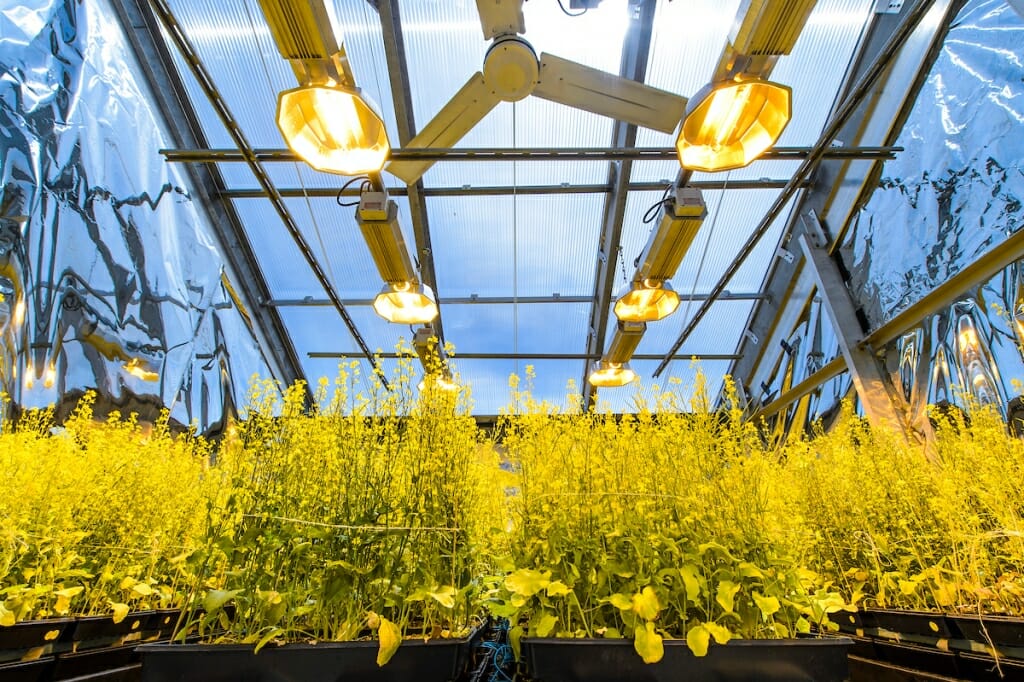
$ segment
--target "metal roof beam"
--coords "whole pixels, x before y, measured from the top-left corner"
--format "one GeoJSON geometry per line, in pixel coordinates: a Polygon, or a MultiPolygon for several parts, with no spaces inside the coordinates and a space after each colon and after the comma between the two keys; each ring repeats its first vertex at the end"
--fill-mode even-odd
{"type": "MultiPolygon", "coordinates": [[[[338,296],[332,283],[324,271],[266,171],[261,164],[240,127],[213,81],[208,71],[165,0],[149,0],[153,11],[188,65],[205,95],[237,147],[236,151],[246,161],[261,187],[267,192],[270,202],[345,324],[356,343],[375,369],[380,369],[376,360],[338,296]]],[[[388,382],[381,372],[380,378],[381,384],[388,388],[388,382]]]]}
{"type": "MultiPolygon", "coordinates": [[[[212,164],[193,164],[184,169],[197,208],[205,213],[208,223],[218,240],[229,280],[236,285],[253,325],[253,331],[267,364],[276,377],[288,385],[303,377],[302,365],[278,311],[262,306],[271,293],[240,219],[231,201],[226,199],[223,178],[218,168],[212,164]]],[[[179,146],[203,148],[207,145],[207,139],[162,35],[156,18],[145,0],[114,0],[111,4],[150,87],[150,93],[174,143],[179,146]]]]}
{"type": "MultiPolygon", "coordinates": [[[[587,340],[587,361],[584,365],[581,387],[588,408],[592,404],[597,390],[587,382],[590,360],[599,358],[605,346],[607,325],[613,292],[614,282],[632,168],[632,158],[621,158],[609,170],[609,185],[615,186],[605,203],[595,277],[594,295],[587,340]]],[[[655,0],[639,0],[632,8],[636,13],[631,19],[624,41],[620,61],[620,76],[643,83],[646,77],[656,5],[655,0]]],[[[615,121],[611,149],[618,150],[633,148],[636,142],[637,126],[621,121],[615,121]]]]}
{"type": "MultiPolygon", "coordinates": [[[[593,304],[594,300],[593,296],[565,296],[554,294],[547,296],[513,297],[482,297],[478,296],[458,297],[447,297],[442,301],[446,304],[479,304],[483,305],[500,304],[585,303],[593,304]]],[[[330,300],[308,297],[301,299],[274,299],[267,301],[265,305],[277,307],[324,307],[333,305],[330,300]]],[[[752,292],[750,293],[723,293],[718,300],[758,300],[764,298],[763,294],[752,292]]],[[[348,307],[368,306],[373,304],[373,299],[343,299],[342,302],[348,307]]],[[[705,300],[709,294],[680,294],[680,301],[696,301],[705,300]]]]}
{"type": "MultiPolygon", "coordinates": [[[[453,162],[588,161],[600,162],[615,161],[678,161],[678,153],[674,147],[613,147],[596,147],[478,148],[430,148],[392,149],[390,159],[395,161],[422,160],[453,162]]],[[[758,161],[802,161],[814,154],[816,158],[833,159],[889,159],[903,149],[896,147],[828,147],[822,150],[814,147],[775,147],[761,156],[758,161]]],[[[238,150],[219,148],[213,149],[193,148],[189,149],[163,149],[158,151],[170,162],[247,162],[248,158],[238,150]]],[[[263,148],[251,150],[259,163],[284,162],[292,163],[301,161],[290,149],[263,148]]]]}
{"type": "MultiPolygon", "coordinates": [[[[599,359],[603,354],[565,353],[484,353],[460,352],[450,358],[456,362],[461,359],[482,360],[582,360],[591,361],[599,359]]],[[[694,358],[702,360],[717,361],[728,361],[733,360],[738,356],[731,354],[698,354],[681,355],[676,359],[689,361],[694,358]]],[[[337,352],[310,352],[306,355],[313,359],[325,359],[361,357],[359,352],[335,351],[337,352]]],[[[634,360],[658,360],[661,355],[633,355],[634,360]]],[[[391,352],[378,355],[384,359],[392,359],[409,356],[391,352]]]]}
{"type": "MultiPolygon", "coordinates": [[[[376,3],[380,20],[395,115],[401,144],[406,146],[415,136],[416,130],[407,61],[398,0],[380,0],[376,3]]],[[[443,344],[445,339],[442,321],[440,294],[437,283],[427,209],[422,179],[418,179],[414,184],[408,186],[407,195],[421,281],[431,288],[438,298],[438,317],[432,322],[432,328],[439,341],[443,344]]]]}
{"type": "MultiPolygon", "coordinates": [[[[899,51],[892,54],[886,78],[897,87],[876,88],[866,96],[835,136],[846,144],[887,144],[895,141],[912,107],[952,19],[964,3],[960,0],[936,0],[928,11],[936,14],[939,20],[924,22],[910,33],[899,51]]],[[[781,347],[764,341],[790,332],[810,294],[809,278],[802,257],[789,261],[776,259],[765,281],[765,299],[755,306],[738,351],[740,357],[731,370],[739,385],[750,387],[755,394],[762,382],[766,382],[777,363],[781,347]]],[[[836,228],[832,240],[833,246],[839,241],[856,210],[868,200],[876,185],[882,164],[871,161],[833,160],[824,160],[816,170],[814,187],[807,191],[792,215],[787,238],[783,240],[783,248],[792,253],[801,253],[796,241],[803,232],[804,221],[799,218],[814,210],[825,227],[836,228]]],[[[876,14],[863,40],[847,81],[848,97],[853,94],[857,82],[887,48],[894,34],[903,27],[907,12],[899,14],[876,14]]],[[[771,404],[776,412],[779,408],[781,397],[771,404]]],[[[831,376],[821,375],[822,381],[831,376]]]]}
{"type": "MultiPolygon", "coordinates": [[[[420,188],[419,193],[426,197],[452,197],[533,195],[605,194],[615,191],[615,186],[602,184],[574,184],[567,183],[558,185],[455,187],[420,188]]],[[[786,186],[788,179],[763,179],[738,181],[708,180],[688,182],[688,187],[711,190],[723,190],[780,189],[786,186]]],[[[297,188],[278,188],[279,195],[286,198],[335,198],[339,196],[339,191],[332,188],[297,188]]],[[[223,190],[222,196],[233,199],[267,198],[265,190],[255,188],[249,189],[238,188],[223,190]]],[[[660,182],[630,182],[627,187],[628,192],[662,191],[670,181],[660,182]]],[[[387,192],[393,196],[408,196],[408,187],[387,187],[387,192]]],[[[360,193],[358,189],[346,189],[340,193],[341,197],[357,198],[360,193]]],[[[809,181],[803,186],[810,187],[809,181]]]]}

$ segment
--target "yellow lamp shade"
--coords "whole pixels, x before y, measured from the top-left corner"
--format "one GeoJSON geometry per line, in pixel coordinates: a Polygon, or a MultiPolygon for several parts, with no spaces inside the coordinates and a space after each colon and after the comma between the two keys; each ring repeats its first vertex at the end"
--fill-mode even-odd
{"type": "Polygon", "coordinates": [[[600,361],[592,364],[590,373],[588,377],[588,382],[595,387],[620,387],[633,382],[636,378],[635,372],[629,367],[628,363],[615,363],[604,361],[600,361]]]}
{"type": "Polygon", "coordinates": [[[390,322],[401,324],[426,324],[434,320],[439,313],[435,298],[431,289],[424,285],[412,282],[387,284],[374,300],[373,307],[376,313],[390,322]]]}
{"type": "Polygon", "coordinates": [[[316,170],[348,175],[354,175],[380,171],[390,153],[390,146],[383,120],[357,90],[324,86],[305,86],[280,93],[277,112],[277,124],[289,148],[316,170]]]}
{"type": "Polygon", "coordinates": [[[741,81],[730,81],[706,87],[691,100],[692,105],[684,119],[676,145],[680,163],[684,168],[701,171],[719,171],[745,167],[771,147],[778,139],[791,118],[791,89],[786,86],[758,79],[741,81]]]}
{"type": "Polygon", "coordinates": [[[667,283],[655,282],[636,283],[619,297],[614,306],[614,313],[619,320],[629,322],[648,322],[661,320],[671,315],[678,308],[680,301],[678,294],[667,283]]]}

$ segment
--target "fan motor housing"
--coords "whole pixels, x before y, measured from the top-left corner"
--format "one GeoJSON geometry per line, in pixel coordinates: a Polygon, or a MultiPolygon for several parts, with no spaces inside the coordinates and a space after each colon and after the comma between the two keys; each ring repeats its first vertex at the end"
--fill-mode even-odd
{"type": "Polygon", "coordinates": [[[535,52],[529,42],[517,36],[504,36],[495,40],[486,53],[483,71],[484,80],[495,96],[504,101],[513,102],[525,98],[534,90],[539,78],[539,61],[535,52]]]}

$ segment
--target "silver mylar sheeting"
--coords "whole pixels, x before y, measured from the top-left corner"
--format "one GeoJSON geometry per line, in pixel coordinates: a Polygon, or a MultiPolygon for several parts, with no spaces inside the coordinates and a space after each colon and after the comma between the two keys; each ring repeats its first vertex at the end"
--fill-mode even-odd
{"type": "Polygon", "coordinates": [[[64,410],[85,390],[97,389],[101,408],[138,411],[150,419],[162,406],[170,407],[172,418],[184,424],[197,423],[202,431],[216,429],[244,398],[251,375],[270,376],[246,318],[223,278],[223,258],[175,169],[164,163],[156,150],[168,145],[111,7],[103,0],[25,0],[0,8],[0,288],[0,383],[17,407],[39,407],[54,403],[64,410]]]}
{"type": "MultiPolygon", "coordinates": [[[[1024,20],[1005,0],[976,0],[966,4],[948,34],[944,46],[896,143],[907,150],[884,166],[881,182],[846,238],[841,252],[851,276],[850,291],[873,329],[879,327],[1024,225],[1024,133],[1024,20]]],[[[1017,264],[910,331],[891,345],[889,371],[906,397],[914,420],[927,419],[926,404],[947,404],[963,407],[967,400],[993,405],[1004,414],[1013,399],[1024,392],[1019,382],[1024,379],[1021,345],[1024,341],[1024,280],[1017,264]]],[[[805,366],[814,363],[814,321],[808,318],[787,343],[800,349],[798,356],[782,367],[771,388],[780,391],[786,370],[806,376],[805,366]]],[[[849,391],[850,379],[846,373],[827,383],[811,396],[808,419],[834,412],[836,403],[849,391]]],[[[824,343],[824,355],[835,356],[834,347],[824,343]]]]}

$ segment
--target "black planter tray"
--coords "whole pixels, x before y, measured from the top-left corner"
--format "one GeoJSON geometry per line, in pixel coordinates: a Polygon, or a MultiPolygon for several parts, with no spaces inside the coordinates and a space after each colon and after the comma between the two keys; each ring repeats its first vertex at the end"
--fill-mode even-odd
{"type": "Polygon", "coordinates": [[[58,644],[70,641],[69,637],[71,629],[75,622],[74,618],[55,618],[50,619],[31,621],[23,621],[11,626],[0,627],[0,661],[17,660],[30,650],[42,647],[46,652],[52,652],[58,644]]]}
{"type": "Polygon", "coordinates": [[[333,642],[276,646],[268,645],[255,655],[253,645],[148,644],[138,647],[143,663],[142,682],[409,682],[448,682],[457,678],[468,662],[469,640],[429,640],[414,639],[404,641],[389,662],[383,667],[376,665],[378,641],[333,642]]]}
{"type": "Polygon", "coordinates": [[[966,653],[957,653],[957,663],[960,676],[965,679],[981,681],[986,680],[1005,682],[1024,682],[1024,663],[1000,657],[998,669],[995,660],[992,656],[966,653]]]}
{"type": "Polygon", "coordinates": [[[123,639],[129,635],[137,634],[141,637],[141,633],[157,621],[160,611],[144,611],[130,612],[122,621],[115,623],[111,615],[81,617],[77,619],[71,636],[78,649],[94,646],[105,646],[123,639]]]}
{"type": "Polygon", "coordinates": [[[105,672],[137,664],[140,660],[135,645],[129,645],[98,649],[93,649],[81,652],[61,654],[56,657],[56,665],[52,680],[66,680],[89,676],[99,675],[105,672]]]}
{"type": "Polygon", "coordinates": [[[683,640],[666,640],[664,658],[656,664],[645,664],[636,652],[630,640],[524,638],[522,642],[522,656],[531,679],[537,682],[763,682],[812,680],[816,682],[839,682],[849,679],[847,651],[852,642],[845,638],[770,640],[733,640],[722,646],[712,645],[704,657],[695,657],[683,640]]]}
{"type": "Polygon", "coordinates": [[[51,680],[56,660],[51,656],[47,656],[33,661],[0,663],[0,682],[42,682],[51,680]]]}
{"type": "Polygon", "coordinates": [[[879,660],[901,667],[947,677],[958,678],[957,657],[955,653],[938,649],[934,647],[908,644],[901,644],[877,639],[874,643],[875,657],[879,660]]]}
{"type": "Polygon", "coordinates": [[[998,616],[986,616],[946,615],[947,619],[956,633],[958,638],[986,644],[991,644],[999,648],[1024,649],[1024,619],[998,616]]]}
{"type": "Polygon", "coordinates": [[[933,612],[924,612],[904,610],[868,609],[862,612],[862,621],[865,627],[875,627],[897,633],[942,639],[951,639],[955,636],[943,613],[933,612]]]}
{"type": "Polygon", "coordinates": [[[837,625],[841,632],[852,634],[862,634],[865,626],[862,617],[864,611],[848,611],[842,610],[828,615],[829,620],[837,625]]]}

